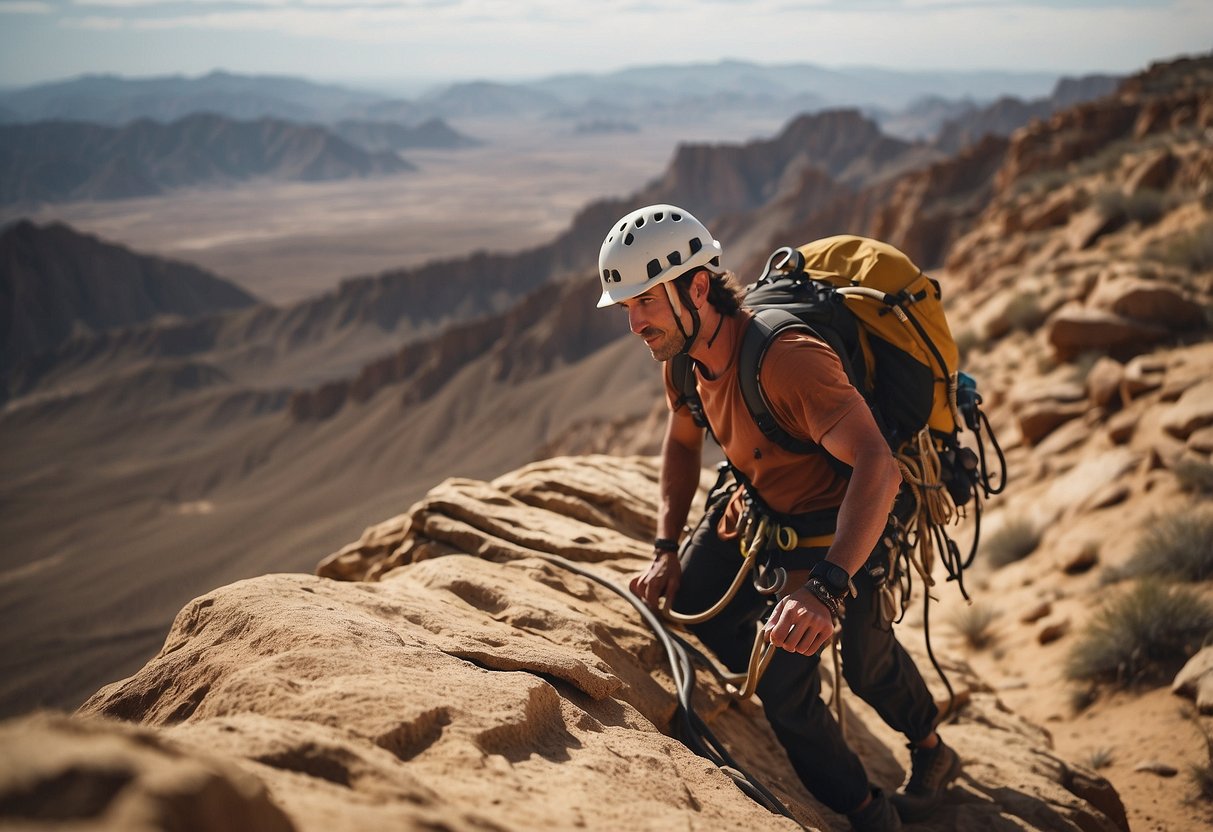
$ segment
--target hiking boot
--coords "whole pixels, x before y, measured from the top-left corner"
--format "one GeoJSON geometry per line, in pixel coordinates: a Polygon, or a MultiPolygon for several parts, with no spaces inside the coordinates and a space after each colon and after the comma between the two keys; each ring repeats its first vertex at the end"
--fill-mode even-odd
{"type": "Polygon", "coordinates": [[[935,747],[928,749],[911,746],[911,772],[905,784],[890,800],[903,821],[913,822],[925,819],[940,805],[945,789],[960,773],[962,764],[958,754],[941,740],[935,747]]]}
{"type": "Polygon", "coordinates": [[[854,832],[898,832],[903,828],[897,812],[880,788],[872,788],[872,800],[861,810],[851,813],[847,816],[854,832]]]}

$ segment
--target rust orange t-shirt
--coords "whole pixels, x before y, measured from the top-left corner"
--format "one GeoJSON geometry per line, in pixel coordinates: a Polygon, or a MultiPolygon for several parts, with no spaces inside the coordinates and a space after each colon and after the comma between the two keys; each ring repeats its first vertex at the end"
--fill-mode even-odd
{"type": "MultiPolygon", "coordinates": [[[[799,454],[784,450],[763,435],[745,405],[738,381],[738,356],[744,331],[752,317],[743,311],[731,361],[718,378],[710,379],[695,371],[705,415],[727,458],[742,472],[772,510],[790,515],[839,507],[848,483],[832,466],[824,454],[799,454]]],[[[796,437],[817,442],[855,407],[867,407],[862,397],[849,382],[838,356],[825,343],[803,331],[792,330],[781,333],[768,349],[760,374],[760,385],[780,426],[796,437]]],[[[722,519],[719,531],[726,538],[734,536],[741,507],[740,490],[722,519]]],[[[674,410],[679,395],[665,363],[666,394],[669,405],[674,410]]]]}

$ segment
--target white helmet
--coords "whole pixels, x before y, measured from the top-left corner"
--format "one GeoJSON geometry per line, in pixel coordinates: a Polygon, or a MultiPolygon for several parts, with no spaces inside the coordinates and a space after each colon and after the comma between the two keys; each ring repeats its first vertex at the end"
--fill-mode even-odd
{"type": "MultiPolygon", "coordinates": [[[[659,283],[667,283],[693,268],[712,266],[719,270],[722,251],[720,243],[714,239],[706,227],[687,211],[668,204],[657,204],[635,210],[616,222],[602,244],[599,257],[599,275],[603,290],[597,306],[601,308],[638,296],[659,283]]],[[[671,298],[677,311],[677,301],[671,291],[671,298]]]]}

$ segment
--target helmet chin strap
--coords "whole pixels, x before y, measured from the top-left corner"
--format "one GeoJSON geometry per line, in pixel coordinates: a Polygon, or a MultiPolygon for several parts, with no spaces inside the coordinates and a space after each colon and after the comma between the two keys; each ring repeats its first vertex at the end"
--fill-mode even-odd
{"type": "Polygon", "coordinates": [[[672,288],[673,280],[663,283],[674,314],[675,321],[684,338],[684,343],[678,354],[687,354],[691,348],[700,331],[700,319],[697,308],[692,302],[688,292],[680,287],[672,288]],[[686,331],[681,318],[681,308],[684,303],[692,319],[691,332],[686,331]],[[680,294],[682,298],[682,304],[679,300],[680,294]]]}

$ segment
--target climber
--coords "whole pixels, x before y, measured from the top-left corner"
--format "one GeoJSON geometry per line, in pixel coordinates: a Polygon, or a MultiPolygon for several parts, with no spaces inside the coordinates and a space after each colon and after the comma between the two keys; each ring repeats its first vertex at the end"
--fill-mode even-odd
{"type": "Polygon", "coordinates": [[[762,364],[758,381],[771,410],[785,431],[820,444],[827,454],[794,454],[766,439],[742,401],[737,378],[738,348],[753,315],[740,305],[742,290],[735,276],[721,267],[721,246],[691,213],[671,205],[652,205],[627,214],[612,226],[599,252],[600,307],[619,306],[626,312],[630,328],[664,366],[668,416],[662,451],[657,532],[652,565],[630,582],[631,590],[655,610],[665,603],[680,612],[702,611],[722,597],[739,566],[738,535],[761,518],[796,532],[796,548],[768,545],[762,553],[768,575],[783,569],[787,579],[777,601],[747,581],[720,614],[691,628],[731,671],[745,670],[756,625],[769,612],[762,632],[777,650],[757,688],[767,718],[806,787],[827,806],[847,816],[855,830],[890,830],[931,815],[960,769],[960,758],[934,731],[938,710],[916,666],[897,640],[877,601],[877,581],[865,566],[885,559],[879,543],[901,482],[900,472],[862,397],[847,380],[836,354],[825,344],[803,331],[781,332],[762,364]],[[835,634],[838,620],[844,676],[849,686],[910,742],[912,769],[903,787],[891,797],[874,787],[820,695],[819,651],[835,634]],[[722,448],[734,474],[736,487],[715,490],[704,514],[685,541],[680,541],[699,482],[704,435],[671,377],[671,357],[688,354],[709,429],[722,448]],[[852,469],[849,478],[829,455],[852,469]]]}

